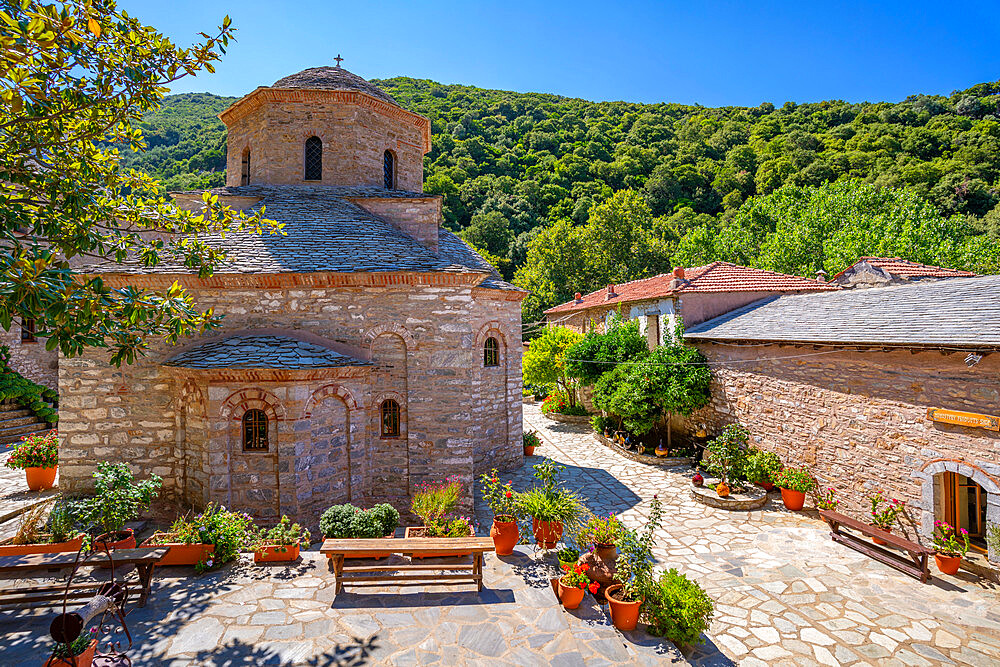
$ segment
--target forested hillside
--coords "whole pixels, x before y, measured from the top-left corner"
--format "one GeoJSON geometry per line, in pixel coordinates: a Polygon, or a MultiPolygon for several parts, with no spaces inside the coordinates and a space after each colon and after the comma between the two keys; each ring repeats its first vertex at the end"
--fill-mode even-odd
{"type": "MultiPolygon", "coordinates": [[[[786,271],[838,270],[851,253],[882,250],[984,270],[997,269],[996,250],[982,243],[1000,236],[1000,83],[984,83],[948,96],[915,95],[899,103],[851,104],[839,101],[774,106],[709,108],[674,104],[597,103],[545,94],[504,92],[404,78],[375,81],[406,107],[432,119],[433,149],[426,159],[425,191],[444,195],[446,224],[493,257],[505,274],[536,293],[526,306],[531,312],[608,281],[641,277],[674,264],[726,258],[786,271]],[[624,251],[616,255],[605,246],[616,241],[624,251]],[[574,264],[558,270],[558,261],[574,264]]],[[[215,115],[233,99],[191,94],[173,96],[143,124],[151,151],[127,159],[164,180],[168,190],[221,184],[225,153],[224,130],[215,115]]]]}

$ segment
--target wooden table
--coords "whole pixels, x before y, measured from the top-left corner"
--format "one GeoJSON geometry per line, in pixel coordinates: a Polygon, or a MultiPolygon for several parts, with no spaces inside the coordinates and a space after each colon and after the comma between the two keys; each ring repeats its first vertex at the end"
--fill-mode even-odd
{"type": "Polygon", "coordinates": [[[832,539],[918,579],[923,583],[927,583],[929,576],[928,558],[934,550],[907,539],[882,530],[832,510],[820,510],[819,514],[830,525],[832,539]],[[862,539],[855,534],[840,531],[843,526],[869,537],[877,537],[892,546],[907,553],[909,557],[862,539]]]}
{"type": "Polygon", "coordinates": [[[465,537],[461,538],[434,538],[420,537],[397,539],[325,539],[320,551],[332,561],[336,578],[336,593],[341,592],[345,583],[374,582],[392,582],[410,584],[431,584],[468,582],[476,584],[478,592],[482,590],[483,581],[482,566],[484,552],[495,550],[492,538],[465,537]],[[411,564],[392,564],[386,563],[344,567],[344,558],[362,552],[383,552],[402,555],[411,557],[411,564]],[[471,562],[464,562],[448,564],[412,564],[412,557],[433,554],[435,558],[446,554],[465,555],[471,553],[471,562]],[[444,572],[469,570],[469,574],[444,572]],[[364,576],[344,576],[360,574],[364,576]]]}
{"type": "MultiPolygon", "coordinates": [[[[75,552],[53,554],[37,554],[0,557],[0,574],[25,574],[33,570],[65,571],[77,564],[86,567],[94,567],[107,564],[109,560],[107,553],[95,553],[85,560],[75,552]]],[[[112,552],[115,569],[128,565],[135,566],[141,590],[138,606],[144,606],[151,591],[151,584],[154,567],[168,552],[169,547],[141,548],[117,550],[112,552]]],[[[37,604],[60,604],[67,590],[66,585],[40,585],[0,589],[0,605],[37,604]]],[[[92,597],[95,591],[105,582],[95,581],[70,584],[68,598],[92,597]]]]}

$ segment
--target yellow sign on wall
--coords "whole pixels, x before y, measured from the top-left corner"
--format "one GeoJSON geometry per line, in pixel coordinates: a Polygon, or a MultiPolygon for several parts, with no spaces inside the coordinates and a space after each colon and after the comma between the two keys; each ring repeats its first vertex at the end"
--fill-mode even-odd
{"type": "Polygon", "coordinates": [[[958,425],[975,428],[981,428],[994,431],[1000,431],[1000,417],[936,408],[928,408],[927,413],[928,419],[938,422],[958,425]]]}

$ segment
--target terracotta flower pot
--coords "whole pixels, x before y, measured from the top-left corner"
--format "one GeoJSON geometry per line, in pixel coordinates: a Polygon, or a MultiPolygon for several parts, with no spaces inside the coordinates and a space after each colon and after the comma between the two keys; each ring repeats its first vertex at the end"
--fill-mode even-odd
{"type": "Polygon", "coordinates": [[[802,509],[804,505],[806,496],[804,492],[781,488],[780,491],[783,503],[787,510],[798,511],[802,509]]]}
{"type": "Polygon", "coordinates": [[[532,519],[532,523],[533,533],[537,544],[543,548],[550,549],[556,546],[563,533],[563,522],[554,522],[540,521],[536,519],[532,519]]]}
{"type": "Polygon", "coordinates": [[[36,467],[28,467],[24,469],[27,485],[30,491],[38,491],[50,489],[54,486],[58,466],[46,467],[48,468],[36,467]]]}
{"type": "Polygon", "coordinates": [[[729,486],[725,483],[721,483],[716,486],[716,491],[719,497],[726,497],[730,495],[731,490],[729,486]]]}
{"type": "Polygon", "coordinates": [[[637,625],[640,610],[643,600],[633,601],[622,601],[615,598],[620,594],[622,588],[620,584],[609,586],[605,593],[609,604],[613,625],[620,631],[630,631],[635,629],[637,625]]]}
{"type": "Polygon", "coordinates": [[[937,567],[942,574],[953,575],[957,573],[962,562],[962,556],[955,556],[937,553],[935,555],[935,560],[937,567]]]}
{"type": "Polygon", "coordinates": [[[561,576],[555,577],[550,578],[550,583],[554,593],[557,599],[559,599],[559,595],[560,583],[561,576]]]}
{"type": "Polygon", "coordinates": [[[515,546],[518,542],[520,537],[517,521],[498,521],[494,519],[490,532],[490,535],[494,542],[496,555],[511,555],[515,546]]]}
{"type": "Polygon", "coordinates": [[[36,554],[44,554],[70,552],[75,552],[80,550],[83,542],[83,534],[71,540],[55,543],[45,543],[18,545],[8,544],[0,545],[0,557],[5,556],[14,556],[36,554]]]}
{"type": "Polygon", "coordinates": [[[658,457],[667,457],[669,453],[669,449],[665,448],[663,449],[657,448],[654,453],[658,457]]]}
{"type": "Polygon", "coordinates": [[[125,549],[132,549],[136,548],[136,540],[133,529],[126,528],[111,536],[119,538],[109,542],[101,541],[95,541],[93,545],[93,550],[100,552],[107,550],[111,551],[125,549]]]}
{"type": "Polygon", "coordinates": [[[758,482],[756,483],[766,491],[771,492],[774,488],[774,484],[771,482],[758,482]]]}
{"type": "Polygon", "coordinates": [[[559,586],[559,595],[560,601],[565,608],[570,610],[577,609],[581,603],[585,594],[585,590],[580,588],[565,586],[560,579],[559,586]]]}
{"type": "Polygon", "coordinates": [[[61,658],[51,657],[44,663],[44,667],[55,667],[73,665],[76,667],[91,667],[93,663],[98,642],[93,638],[85,651],[79,655],[69,658],[61,658]]]}
{"type": "MultiPolygon", "coordinates": [[[[889,543],[887,541],[878,537],[873,536],[872,541],[876,544],[881,546],[885,546],[889,543]]],[[[885,532],[891,532],[891,529],[879,528],[880,527],[872,525],[874,527],[885,532]]]]}
{"type": "Polygon", "coordinates": [[[287,562],[299,559],[300,544],[282,546],[276,545],[271,545],[265,546],[260,550],[254,551],[254,563],[269,562],[287,562]]]}
{"type": "MultiPolygon", "coordinates": [[[[413,558],[452,557],[462,557],[471,555],[471,552],[460,553],[440,552],[427,552],[420,556],[413,556],[413,558]]],[[[418,527],[406,527],[404,536],[405,538],[416,537],[426,537],[426,526],[420,526],[418,527]]],[[[470,525],[469,530],[469,537],[474,536],[474,530],[470,525]]]]}
{"type": "Polygon", "coordinates": [[[524,446],[523,448],[525,457],[526,456],[534,456],[535,446],[524,446]]]}
{"type": "Polygon", "coordinates": [[[214,554],[215,545],[198,543],[194,544],[188,544],[165,542],[158,543],[148,540],[142,546],[165,546],[170,548],[167,554],[158,562],[156,566],[193,566],[206,561],[214,554]]]}

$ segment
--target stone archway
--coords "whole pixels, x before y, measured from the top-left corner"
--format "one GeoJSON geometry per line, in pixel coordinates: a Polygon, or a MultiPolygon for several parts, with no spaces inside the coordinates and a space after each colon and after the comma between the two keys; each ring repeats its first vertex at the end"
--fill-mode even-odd
{"type": "MultiPolygon", "coordinates": [[[[933,534],[938,505],[942,500],[936,490],[942,473],[951,472],[967,477],[980,486],[987,495],[986,526],[986,534],[995,526],[1000,526],[1000,481],[977,466],[965,462],[949,459],[938,459],[926,463],[921,469],[918,475],[922,480],[921,493],[921,533],[929,539],[933,534]]],[[[1000,562],[1000,555],[995,548],[991,548],[987,556],[991,562],[1000,562]]]]}

